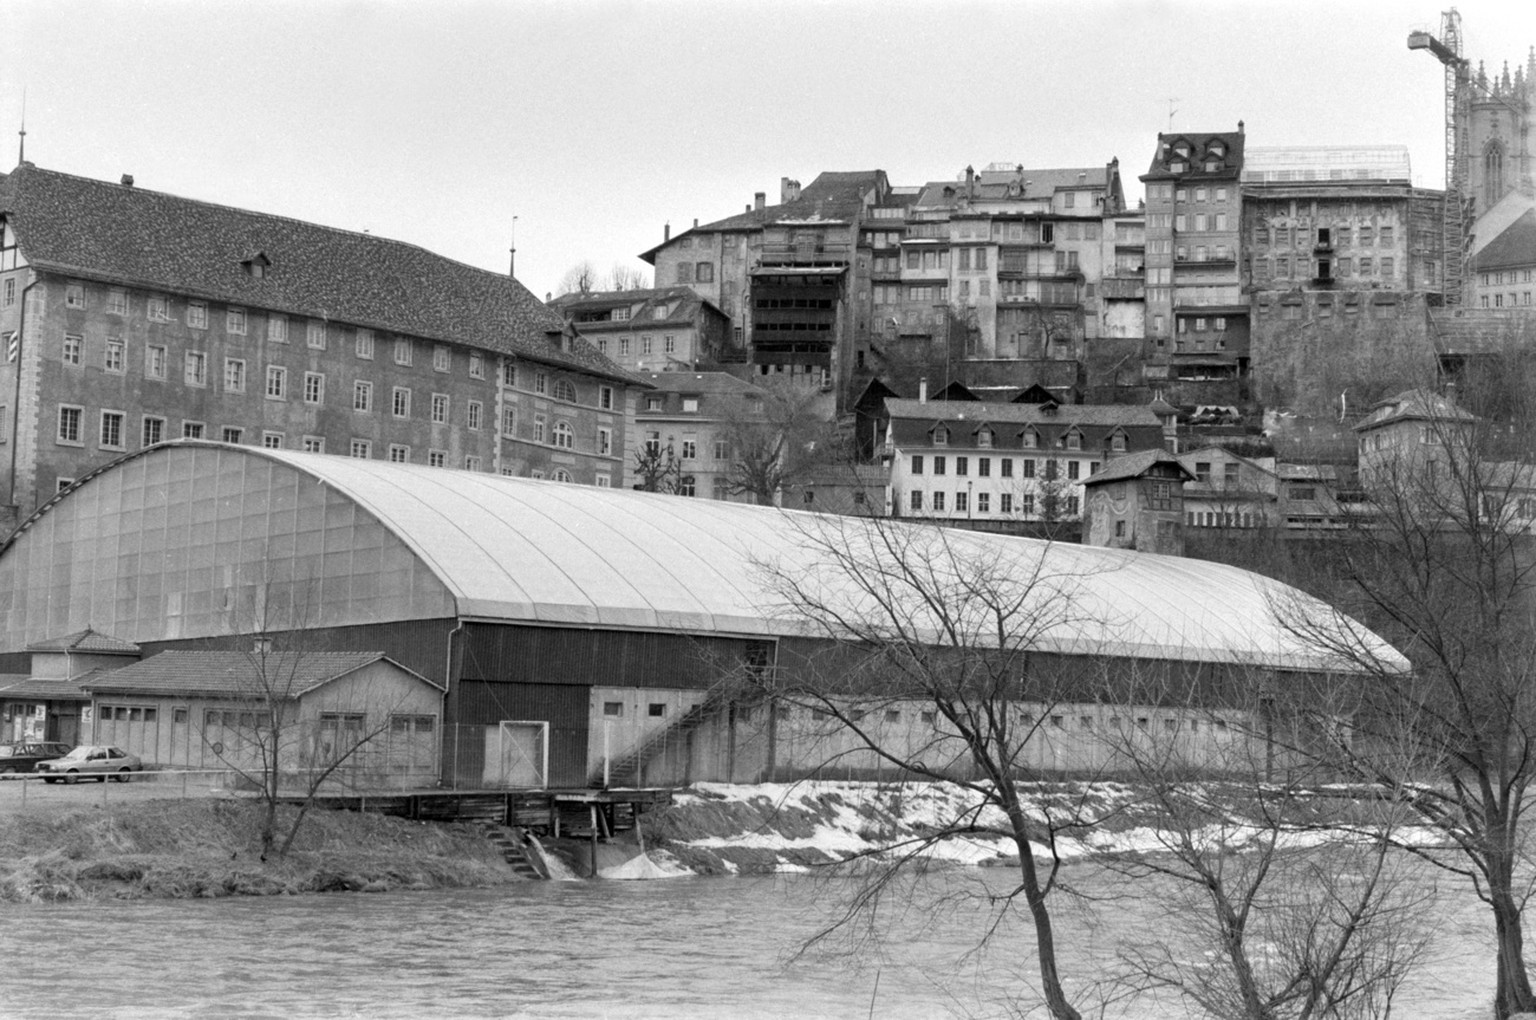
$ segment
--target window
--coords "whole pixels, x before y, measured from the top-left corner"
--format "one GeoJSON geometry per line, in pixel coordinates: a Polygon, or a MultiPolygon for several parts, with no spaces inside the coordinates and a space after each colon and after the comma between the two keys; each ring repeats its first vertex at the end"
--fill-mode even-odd
{"type": "Polygon", "coordinates": [[[1013,477],[1014,471],[1014,460],[1011,458],[1001,458],[1000,463],[1001,477],[1008,478],[1013,477]]]}
{"type": "Polygon", "coordinates": [[[611,455],[612,451],[612,432],[611,428],[601,427],[597,431],[597,453],[600,455],[611,455]]]}
{"type": "Polygon", "coordinates": [[[223,442],[234,444],[238,444],[242,442],[243,438],[243,429],[239,427],[224,427],[221,431],[221,438],[223,442]]]}
{"type": "Polygon", "coordinates": [[[574,445],[574,432],[569,422],[562,420],[556,422],[552,430],[552,437],[554,445],[558,448],[567,449],[572,449],[574,445]]]}
{"type": "Polygon", "coordinates": [[[622,356],[627,356],[630,352],[630,345],[631,339],[628,337],[621,337],[619,341],[619,354],[622,356]]]}
{"type": "Polygon", "coordinates": [[[481,458],[476,455],[466,455],[464,462],[464,470],[473,471],[481,471],[481,458]]]}
{"type": "Polygon", "coordinates": [[[263,448],[276,449],[283,449],[284,435],[281,431],[263,431],[262,444],[263,448]]]}
{"type": "Polygon", "coordinates": [[[100,422],[99,444],[102,449],[119,450],[124,449],[124,425],[125,417],[124,413],[116,411],[102,411],[100,422]]]}
{"type": "Polygon", "coordinates": [[[78,284],[70,284],[66,286],[65,295],[65,304],[67,308],[81,309],[85,307],[85,302],[83,294],[83,287],[78,284]]]}
{"type": "Polygon", "coordinates": [[[164,437],[166,420],[161,417],[145,415],[142,420],[141,427],[141,446],[147,447],[163,441],[164,437]]]}
{"type": "Polygon", "coordinates": [[[669,354],[674,354],[676,350],[676,343],[675,336],[667,334],[664,338],[664,353],[669,354]]]}
{"type": "Polygon", "coordinates": [[[442,372],[448,372],[451,368],[451,356],[449,348],[444,345],[435,345],[433,351],[433,367],[435,371],[442,372]]]}
{"type": "Polygon", "coordinates": [[[612,410],[614,405],[614,387],[604,385],[599,387],[598,396],[598,407],[603,410],[612,410]]]}
{"type": "Polygon", "coordinates": [[[1077,480],[1080,476],[1080,462],[1076,460],[1067,461],[1068,475],[1069,480],[1077,480]]]}
{"type": "MultiPolygon", "coordinates": [[[[308,321],[306,329],[306,341],[309,348],[320,350],[326,349],[327,343],[325,323],[317,321],[308,321]]],[[[286,340],[286,322],[284,338],[286,340]]]]}
{"type": "Polygon", "coordinates": [[[243,359],[226,358],[224,364],[223,386],[226,393],[244,393],[246,389],[246,363],[243,359]]]}
{"type": "Polygon", "coordinates": [[[960,513],[968,512],[968,492],[955,492],[954,507],[955,512],[960,513]]]}
{"type": "Polygon", "coordinates": [[[304,402],[310,404],[324,404],[324,375],[320,373],[306,372],[304,379],[304,402]]]}
{"type": "Polygon", "coordinates": [[[226,312],[226,332],[233,335],[245,335],[247,331],[247,321],[245,309],[236,307],[229,307],[226,312]]]}
{"type": "Polygon", "coordinates": [[[369,459],[371,456],[371,441],[364,439],[357,439],[355,438],[351,440],[349,450],[349,457],[356,459],[369,459]]]}
{"type": "Polygon", "coordinates": [[[268,399],[285,400],[287,393],[287,368],[280,366],[268,366],[266,376],[266,387],[265,394],[268,399]]]}
{"type": "Polygon", "coordinates": [[[374,333],[370,330],[360,329],[356,331],[355,348],[356,356],[361,359],[372,360],[374,356],[374,333]]]}
{"type": "Polygon", "coordinates": [[[203,439],[205,431],[205,423],[196,421],[184,421],[182,429],[182,437],[190,439],[203,439]]]}
{"type": "Polygon", "coordinates": [[[446,452],[437,450],[429,450],[427,463],[429,467],[436,467],[441,468],[446,466],[446,452]]]}
{"type": "Polygon", "coordinates": [[[712,263],[706,262],[699,262],[696,267],[696,282],[701,283],[712,283],[714,280],[714,268],[712,263]]]}
{"type": "MultiPolygon", "coordinates": [[[[113,315],[124,316],[128,314],[128,299],[126,291],[115,288],[108,291],[106,307],[106,312],[113,315]]],[[[14,280],[7,280],[8,305],[14,302],[14,280]]]]}
{"type": "Polygon", "coordinates": [[[61,359],[64,364],[78,366],[82,365],[83,337],[74,335],[66,335],[63,339],[61,354],[61,359]]]}
{"type": "Polygon", "coordinates": [[[910,493],[910,509],[913,511],[921,511],[923,508],[923,493],[919,490],[915,490],[910,493]]]}
{"type": "Polygon", "coordinates": [[[197,351],[186,351],[184,358],[184,380],[187,385],[194,386],[205,386],[207,381],[207,356],[205,352],[197,351]]]}
{"type": "Polygon", "coordinates": [[[122,339],[109,336],[106,340],[104,356],[104,370],[111,373],[123,374],[125,365],[125,344],[122,339]]]}
{"type": "Polygon", "coordinates": [[[324,438],[316,436],[307,435],[302,438],[301,447],[304,452],[315,453],[325,453],[324,438]]]}
{"type": "Polygon", "coordinates": [[[534,387],[534,392],[538,394],[546,394],[548,391],[548,380],[547,373],[541,371],[535,372],[534,387]]]}
{"type": "Polygon", "coordinates": [[[681,457],[684,459],[696,459],[697,455],[697,441],[696,437],[691,435],[685,435],[681,445],[681,457]]]}
{"type": "Polygon", "coordinates": [[[390,462],[399,463],[408,463],[410,456],[410,450],[408,446],[396,444],[389,445],[388,458],[390,462]]]}
{"type": "Polygon", "coordinates": [[[372,407],[373,383],[366,381],[359,380],[354,382],[354,392],[353,409],[358,412],[371,413],[372,407]]]}
{"type": "Polygon", "coordinates": [[[911,473],[915,475],[919,475],[923,474],[924,463],[924,459],[923,455],[913,455],[911,459],[911,473]]]}
{"type": "Polygon", "coordinates": [[[945,456],[935,455],[932,462],[933,472],[934,475],[942,475],[946,474],[947,468],[947,460],[945,456]]]}
{"type": "Polygon", "coordinates": [[[1013,495],[1009,493],[1000,494],[1000,512],[1004,514],[1012,514],[1014,509],[1013,504],[1013,495]]]}
{"type": "Polygon", "coordinates": [[[449,416],[449,396],[445,394],[433,393],[431,403],[431,421],[435,424],[447,424],[449,416]]]}
{"type": "Polygon", "coordinates": [[[483,412],[483,406],[481,401],[467,401],[466,410],[466,424],[469,429],[478,430],[482,428],[483,412]]]}
{"type": "Polygon", "coordinates": [[[502,435],[510,438],[515,436],[516,428],[516,408],[504,408],[502,414],[501,431],[502,435]]]}
{"type": "Polygon", "coordinates": [[[568,379],[560,379],[555,382],[553,394],[555,399],[573,403],[576,402],[576,393],[574,385],[568,379]]]}
{"type": "Polygon", "coordinates": [[[205,302],[190,301],[187,308],[187,324],[190,328],[203,329],[207,328],[207,306],[205,302]]]}
{"type": "Polygon", "coordinates": [[[168,299],[163,296],[151,295],[146,301],[146,318],[153,322],[164,322],[169,321],[169,306],[168,299]]]}
{"type": "Polygon", "coordinates": [[[932,509],[936,512],[945,512],[945,493],[941,491],[932,494],[932,509]]]}
{"type": "Polygon", "coordinates": [[[976,512],[985,514],[990,512],[990,494],[986,492],[977,493],[977,501],[976,512]]]}
{"type": "Polygon", "coordinates": [[[145,377],[153,379],[164,379],[166,374],[167,349],[162,345],[147,345],[145,349],[145,377]]]}
{"type": "Polygon", "coordinates": [[[394,361],[397,365],[410,366],[413,360],[412,345],[408,338],[396,338],[394,342],[394,361]]]}
{"type": "Polygon", "coordinates": [[[471,352],[469,356],[469,374],[471,378],[481,379],[484,378],[484,359],[482,354],[478,352],[471,352]]]}
{"type": "Polygon", "coordinates": [[[409,418],[411,411],[411,389],[404,387],[394,387],[392,391],[392,415],[397,418],[409,418]]]}
{"type": "Polygon", "coordinates": [[[647,355],[652,353],[653,339],[651,336],[647,335],[642,337],[641,342],[642,346],[641,353],[647,355]]]}
{"type": "Polygon", "coordinates": [[[83,415],[83,408],[69,405],[60,405],[58,413],[58,424],[56,436],[56,440],[59,444],[70,445],[82,445],[81,430],[83,415]]]}
{"type": "Polygon", "coordinates": [[[501,375],[501,385],[508,387],[516,387],[517,383],[517,367],[515,363],[511,362],[506,362],[502,364],[501,375]]]}
{"type": "Polygon", "coordinates": [[[967,475],[969,466],[969,458],[966,456],[955,456],[955,474],[961,476],[967,475]]]}
{"type": "Polygon", "coordinates": [[[623,716],[623,703],[619,701],[605,701],[603,708],[603,714],[608,717],[619,718],[623,716]]]}
{"type": "Polygon", "coordinates": [[[546,434],[547,420],[545,415],[534,415],[533,432],[533,441],[537,443],[544,443],[546,440],[546,434]]]}

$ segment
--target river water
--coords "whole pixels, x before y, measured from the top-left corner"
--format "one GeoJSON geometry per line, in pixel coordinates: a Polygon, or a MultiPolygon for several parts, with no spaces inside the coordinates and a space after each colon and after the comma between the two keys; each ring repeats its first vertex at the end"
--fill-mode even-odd
{"type": "MultiPolygon", "coordinates": [[[[514,1018],[908,1018],[1004,1016],[1021,989],[1028,996],[1032,943],[1022,923],[1002,929],[985,957],[965,959],[985,910],[964,894],[1000,888],[1007,874],[964,871],[931,876],[918,889],[898,891],[881,915],[881,927],[893,936],[882,946],[839,943],[795,962],[788,955],[844,902],[847,884],[797,876],[588,883],[527,883],[487,890],[188,901],[117,901],[0,907],[0,1017],[15,1018],[509,1017],[514,1018]]],[[[1479,1020],[1487,1015],[1493,969],[1476,904],[1459,896],[1443,924],[1437,955],[1403,994],[1393,1015],[1411,1020],[1479,1020]]],[[[1062,969],[1082,996],[1122,943],[1159,928],[1158,906],[1140,895],[1096,910],[1058,908],[1062,969]]],[[[1094,1015],[1172,1020],[1186,1015],[1176,1004],[1141,998],[1094,1015]]],[[[1112,895],[1113,878],[1078,864],[1067,875],[1081,890],[1112,895]]]]}

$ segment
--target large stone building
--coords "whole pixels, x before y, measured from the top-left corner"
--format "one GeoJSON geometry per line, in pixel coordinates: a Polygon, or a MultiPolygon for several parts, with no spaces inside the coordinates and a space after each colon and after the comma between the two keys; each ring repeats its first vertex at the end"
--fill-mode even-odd
{"type": "Polygon", "coordinates": [[[1076,405],[887,399],[889,418],[886,451],[890,461],[890,512],[893,516],[924,518],[1005,530],[1023,525],[1072,521],[1081,517],[1084,482],[1114,456],[1164,447],[1164,423],[1149,407],[1122,405],[1076,405]]]}
{"type": "MultiPolygon", "coordinates": [[[[1140,222],[1109,223],[1126,212],[1117,161],[1086,168],[1027,169],[1018,164],[999,164],[917,187],[892,187],[883,171],[820,174],[808,187],[784,178],[778,205],[768,206],[762,192],[744,213],[669,237],[642,257],[656,266],[657,282],[687,285],[733,318],[733,337],[759,375],[784,375],[837,390],[844,409],[874,375],[913,393],[919,375],[1020,390],[1032,382],[1075,384],[1085,343],[1101,335],[1125,335],[1139,316],[1121,309],[1111,316],[1099,285],[1104,276],[1140,274],[1140,222]]],[[[1114,294],[1122,300],[1140,287],[1135,281],[1114,294]]]]}
{"type": "Polygon", "coordinates": [[[510,277],[473,268],[405,243],[145,190],[126,177],[115,185],[22,165],[0,181],[0,326],[7,355],[0,372],[0,499],[22,518],[71,483],[128,452],[183,437],[605,485],[622,481],[626,410],[639,384],[510,277]]]}
{"type": "Polygon", "coordinates": [[[1244,283],[1253,300],[1252,355],[1257,397],[1266,404],[1291,406],[1310,397],[1336,401],[1340,392],[1353,390],[1357,396],[1382,372],[1381,363],[1403,362],[1427,354],[1425,309],[1443,303],[1444,236],[1441,221],[1444,192],[1413,188],[1407,148],[1399,146],[1250,148],[1242,174],[1244,283]]]}
{"type": "Polygon", "coordinates": [[[678,495],[750,502],[750,495],[732,492],[733,440],[744,424],[762,417],[765,396],[761,390],[725,372],[657,372],[641,377],[653,386],[638,401],[627,457],[626,484],[632,487],[647,487],[640,468],[654,463],[655,469],[675,466],[675,490],[678,495]]]}
{"type": "Polygon", "coordinates": [[[731,347],[731,322],[713,303],[697,295],[690,287],[674,287],[603,292],[576,292],[555,298],[549,304],[602,353],[627,370],[638,372],[688,371],[712,363],[741,361],[741,352],[731,347]]]}

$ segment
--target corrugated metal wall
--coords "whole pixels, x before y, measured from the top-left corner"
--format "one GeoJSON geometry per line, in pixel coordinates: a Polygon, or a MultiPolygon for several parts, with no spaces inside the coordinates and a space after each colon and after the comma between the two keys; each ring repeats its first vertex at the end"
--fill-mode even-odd
{"type": "Polygon", "coordinates": [[[644,688],[705,688],[713,685],[724,671],[743,661],[750,649],[763,643],[749,640],[648,632],[629,632],[574,628],[468,624],[461,673],[466,679],[511,680],[545,684],[621,686],[644,688]]]}
{"type": "MultiPolygon", "coordinates": [[[[459,724],[494,725],[502,721],[545,721],[549,723],[549,786],[582,787],[586,785],[589,706],[589,687],[561,684],[544,684],[463,679],[459,682],[450,698],[450,713],[459,724]]],[[[475,753],[475,749],[467,745],[459,749],[458,772],[464,774],[475,772],[478,766],[468,762],[464,755],[475,753]]]]}

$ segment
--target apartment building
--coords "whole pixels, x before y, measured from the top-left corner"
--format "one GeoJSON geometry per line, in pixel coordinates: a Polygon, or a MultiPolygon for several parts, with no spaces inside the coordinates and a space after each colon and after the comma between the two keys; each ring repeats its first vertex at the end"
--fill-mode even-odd
{"type": "Polygon", "coordinates": [[[1249,357],[1249,310],[1239,272],[1240,229],[1243,201],[1239,186],[1244,161],[1245,135],[1241,121],[1236,132],[1159,134],[1155,153],[1148,171],[1139,178],[1145,183],[1145,260],[1147,363],[1148,380],[1233,380],[1247,376],[1249,357]]]}
{"type": "Polygon", "coordinates": [[[22,164],[0,181],[0,330],[7,356],[0,368],[0,493],[22,519],[65,487],[125,454],[171,439],[192,438],[603,485],[622,480],[626,411],[640,384],[509,276],[478,270],[401,242],[145,190],[126,176],[115,185],[22,164]]]}
{"type": "Polygon", "coordinates": [[[1039,404],[889,399],[886,452],[890,465],[890,512],[894,516],[991,523],[1065,521],[1081,516],[1084,482],[1117,455],[1164,448],[1164,423],[1150,407],[1123,405],[1064,405],[1049,401],[1039,404]]]}
{"type": "Polygon", "coordinates": [[[731,320],[717,306],[685,286],[663,288],[565,294],[552,300],[549,305],[605,356],[626,370],[639,373],[693,370],[704,364],[741,361],[743,352],[731,348],[731,320]]]}
{"type": "Polygon", "coordinates": [[[664,459],[670,454],[676,466],[676,492],[681,496],[752,502],[750,495],[730,493],[734,425],[763,413],[763,391],[725,372],[701,372],[653,372],[640,377],[651,386],[637,402],[627,464],[626,484],[632,487],[642,484],[639,455],[645,448],[664,459]]]}

